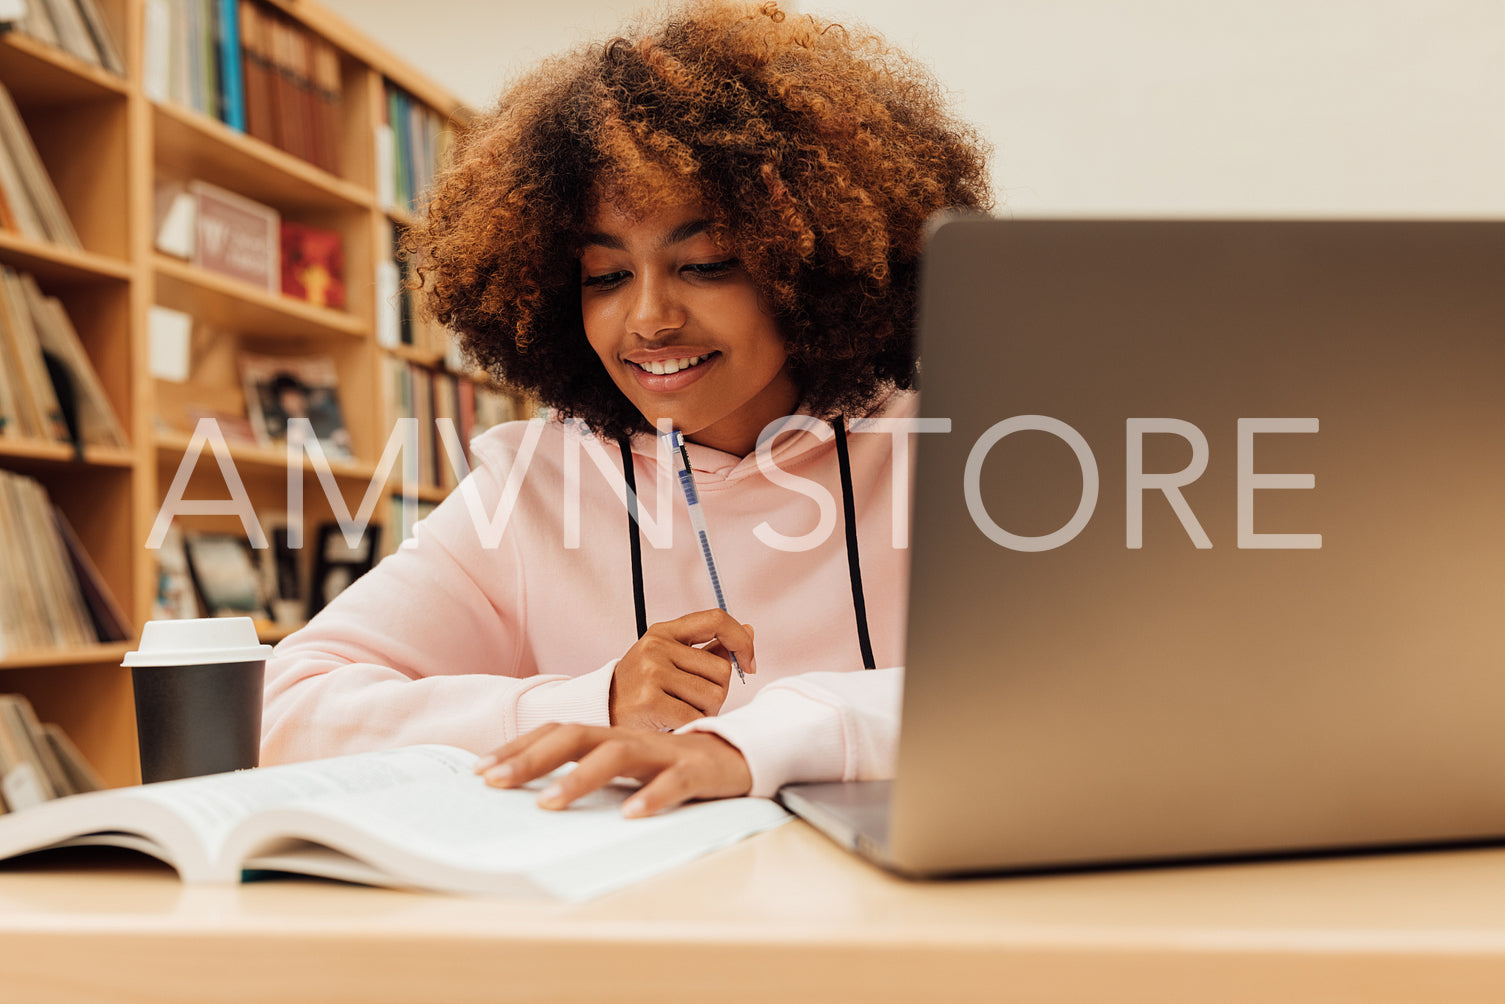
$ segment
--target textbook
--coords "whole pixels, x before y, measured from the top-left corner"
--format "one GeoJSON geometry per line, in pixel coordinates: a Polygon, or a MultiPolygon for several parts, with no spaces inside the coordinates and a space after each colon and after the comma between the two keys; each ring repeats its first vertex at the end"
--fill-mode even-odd
{"type": "Polygon", "coordinates": [[[186,883],[233,884],[252,873],[293,873],[371,885],[464,894],[584,900],[650,876],[784,822],[790,816],[772,800],[751,797],[694,803],[649,818],[624,819],[619,809],[632,790],[611,785],[560,811],[540,809],[534,802],[547,779],[519,789],[491,789],[472,769],[477,757],[454,747],[430,744],[67,796],[0,817],[0,859],[61,846],[104,845],[138,850],[170,864],[186,883]]]}

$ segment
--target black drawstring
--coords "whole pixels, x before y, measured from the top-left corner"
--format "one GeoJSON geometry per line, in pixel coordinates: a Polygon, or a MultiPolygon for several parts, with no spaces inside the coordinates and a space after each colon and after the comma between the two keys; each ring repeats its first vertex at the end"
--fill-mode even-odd
{"type": "Polygon", "coordinates": [[[864,593],[862,585],[857,535],[855,505],[844,421],[839,415],[833,423],[836,436],[836,445],[842,486],[846,544],[854,612],[858,631],[858,639],[865,669],[875,669],[875,663],[869,634],[864,593]]]}
{"type": "Polygon", "coordinates": [[[629,438],[624,436],[617,439],[623,460],[624,476],[628,494],[628,525],[633,581],[634,605],[638,638],[645,636],[648,626],[646,616],[644,582],[643,578],[638,503],[634,467],[629,438]]]}
{"type": "MultiPolygon", "coordinates": [[[[836,445],[842,490],[846,548],[853,605],[861,654],[865,669],[876,669],[869,632],[864,594],[861,576],[854,496],[844,422],[839,416],[833,423],[836,435],[836,445]]],[[[623,437],[617,441],[622,454],[625,480],[628,493],[628,527],[633,579],[634,600],[638,637],[642,637],[647,629],[638,506],[634,468],[629,438],[623,437]]]]}

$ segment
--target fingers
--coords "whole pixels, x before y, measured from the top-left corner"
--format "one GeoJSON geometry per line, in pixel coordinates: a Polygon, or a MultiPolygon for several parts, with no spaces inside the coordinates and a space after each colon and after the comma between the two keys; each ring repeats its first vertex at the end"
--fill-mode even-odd
{"type": "Polygon", "coordinates": [[[734,650],[745,670],[753,665],[752,628],[741,624],[719,609],[696,612],[652,625],[615,666],[609,698],[609,716],[612,724],[656,731],[675,728],[697,718],[716,715],[725,701],[733,670],[729,655],[734,650]]]}
{"type": "Polygon", "coordinates": [[[719,642],[724,649],[735,654],[745,672],[757,672],[751,625],[742,625],[727,613],[718,609],[711,609],[691,613],[670,621],[661,622],[650,626],[645,636],[657,636],[688,646],[702,645],[708,642],[719,642]]]}
{"type": "Polygon", "coordinates": [[[592,734],[611,732],[606,728],[572,724],[548,723],[502,746],[476,763],[475,771],[484,775],[488,783],[498,787],[511,787],[524,784],[550,772],[582,755],[600,741],[601,737],[592,734]]]}
{"type": "MultiPolygon", "coordinates": [[[[729,682],[732,671],[729,661],[714,652],[692,647],[660,635],[649,634],[640,639],[633,651],[647,672],[657,674],[656,683],[667,684],[674,676],[684,676],[692,689],[683,693],[690,693],[697,689],[703,692],[715,691],[719,694],[724,692],[729,682]]],[[[666,691],[681,695],[681,690],[666,687],[666,691]]]]}
{"type": "Polygon", "coordinates": [[[739,750],[713,734],[666,735],[626,729],[554,724],[544,726],[478,762],[477,769],[493,787],[515,787],[545,775],[573,759],[578,765],[539,795],[539,806],[557,810],[621,777],[631,777],[647,783],[623,805],[624,816],[644,816],[672,808],[692,799],[744,795],[751,787],[751,775],[739,750]]]}

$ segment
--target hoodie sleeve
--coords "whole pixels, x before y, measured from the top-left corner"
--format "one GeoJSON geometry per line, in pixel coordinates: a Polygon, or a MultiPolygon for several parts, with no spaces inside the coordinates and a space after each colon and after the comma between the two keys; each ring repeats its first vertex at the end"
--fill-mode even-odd
{"type": "Polygon", "coordinates": [[[893,775],[896,758],[903,671],[902,667],[859,672],[816,672],[790,677],[770,684],[751,702],[726,714],[700,719],[681,728],[679,732],[712,732],[742,751],[753,777],[752,796],[771,797],[784,783],[884,779],[893,775]]]}
{"type": "MultiPolygon", "coordinates": [[[[525,584],[513,532],[504,533],[495,548],[482,544],[460,490],[415,527],[415,536],[338,596],[304,628],[279,643],[267,665],[262,728],[262,764],[268,764],[419,743],[442,743],[484,753],[549,720],[604,725],[609,723],[609,690],[614,661],[582,676],[523,675],[525,584]]],[[[480,466],[470,475],[475,495],[493,513],[501,496],[496,463],[480,466]]]]}

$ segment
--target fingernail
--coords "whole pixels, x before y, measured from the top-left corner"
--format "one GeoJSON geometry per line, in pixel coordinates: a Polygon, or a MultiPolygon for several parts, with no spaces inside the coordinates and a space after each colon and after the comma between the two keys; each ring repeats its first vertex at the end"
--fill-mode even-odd
{"type": "Polygon", "coordinates": [[[625,802],[622,810],[624,817],[631,818],[639,818],[648,815],[646,802],[642,797],[634,796],[625,802]]]}
{"type": "Polygon", "coordinates": [[[474,768],[477,773],[482,773],[498,763],[498,757],[494,754],[488,754],[481,757],[476,763],[474,768]]]}
{"type": "Polygon", "coordinates": [[[564,800],[564,792],[560,785],[554,784],[542,792],[538,800],[539,805],[546,808],[560,807],[564,800]]]}
{"type": "Polygon", "coordinates": [[[499,784],[504,784],[510,781],[514,774],[514,768],[509,764],[503,764],[493,767],[485,771],[485,776],[488,782],[499,784]]]}

